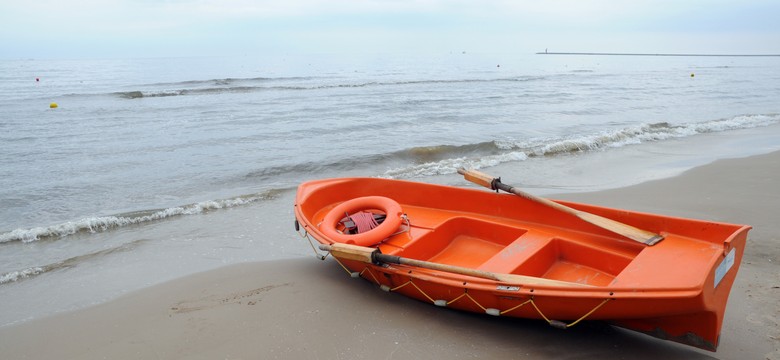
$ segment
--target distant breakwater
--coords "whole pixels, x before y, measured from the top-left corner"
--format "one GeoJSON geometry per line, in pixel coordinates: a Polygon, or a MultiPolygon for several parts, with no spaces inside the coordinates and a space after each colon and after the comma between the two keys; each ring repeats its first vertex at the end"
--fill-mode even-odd
{"type": "Polygon", "coordinates": [[[682,54],[666,53],[610,53],[588,52],[537,52],[536,55],[581,55],[604,56],[656,56],[679,57],[780,57],[780,54],[688,54],[680,53],[682,54]]]}

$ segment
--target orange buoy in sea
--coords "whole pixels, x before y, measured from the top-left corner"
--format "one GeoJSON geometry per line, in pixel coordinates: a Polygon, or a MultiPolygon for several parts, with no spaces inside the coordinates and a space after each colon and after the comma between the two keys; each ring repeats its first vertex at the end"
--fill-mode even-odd
{"type": "Polygon", "coordinates": [[[51,104],[50,102],[50,108],[53,109],[58,108],[58,104],[56,102],[52,102],[51,104]]]}

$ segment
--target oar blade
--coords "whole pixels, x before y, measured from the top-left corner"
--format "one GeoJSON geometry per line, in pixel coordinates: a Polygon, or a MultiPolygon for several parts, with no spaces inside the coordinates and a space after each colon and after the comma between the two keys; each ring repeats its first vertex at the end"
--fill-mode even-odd
{"type": "Polygon", "coordinates": [[[606,218],[590,213],[579,211],[578,212],[577,216],[590,223],[618,234],[638,242],[651,246],[656,244],[664,238],[662,235],[634,227],[630,225],[606,218]]]}

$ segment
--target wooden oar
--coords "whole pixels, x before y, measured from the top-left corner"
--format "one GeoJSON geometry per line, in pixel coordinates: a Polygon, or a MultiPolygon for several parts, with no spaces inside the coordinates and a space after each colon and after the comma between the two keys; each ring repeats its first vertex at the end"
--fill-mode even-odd
{"type": "Polygon", "coordinates": [[[423,268],[493,280],[505,283],[521,285],[548,285],[572,287],[592,287],[589,285],[522,275],[496,273],[469,268],[406,258],[385,254],[381,254],[378,249],[349,244],[337,243],[330,245],[319,245],[320,250],[329,251],[334,256],[339,258],[359,261],[370,264],[383,263],[401,264],[423,268]]]}
{"type": "Polygon", "coordinates": [[[493,190],[500,190],[515,194],[526,199],[540,203],[565,213],[573,215],[585,221],[630,239],[650,246],[655,244],[664,239],[662,235],[641,229],[610,219],[590,213],[572,208],[525,192],[501,182],[499,178],[493,177],[475,170],[468,170],[461,168],[457,172],[465,177],[466,180],[493,190]]]}

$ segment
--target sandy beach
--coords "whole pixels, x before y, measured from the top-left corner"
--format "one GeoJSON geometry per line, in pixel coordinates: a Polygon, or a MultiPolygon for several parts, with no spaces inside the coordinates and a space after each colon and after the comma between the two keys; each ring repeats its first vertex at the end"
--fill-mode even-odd
{"type": "Polygon", "coordinates": [[[567,330],[554,329],[542,321],[501,318],[447,310],[383,292],[367,281],[351,279],[331,258],[322,263],[313,257],[235,265],[185,277],[138,291],[104,304],[0,328],[0,353],[3,359],[247,359],[266,358],[383,359],[536,358],[685,359],[780,359],[780,235],[780,190],[780,152],[746,158],[723,160],[685,172],[680,176],[602,192],[552,196],[562,199],[663,214],[753,225],[744,259],[730,297],[718,352],[708,352],[595,322],[585,322],[567,330]]]}

